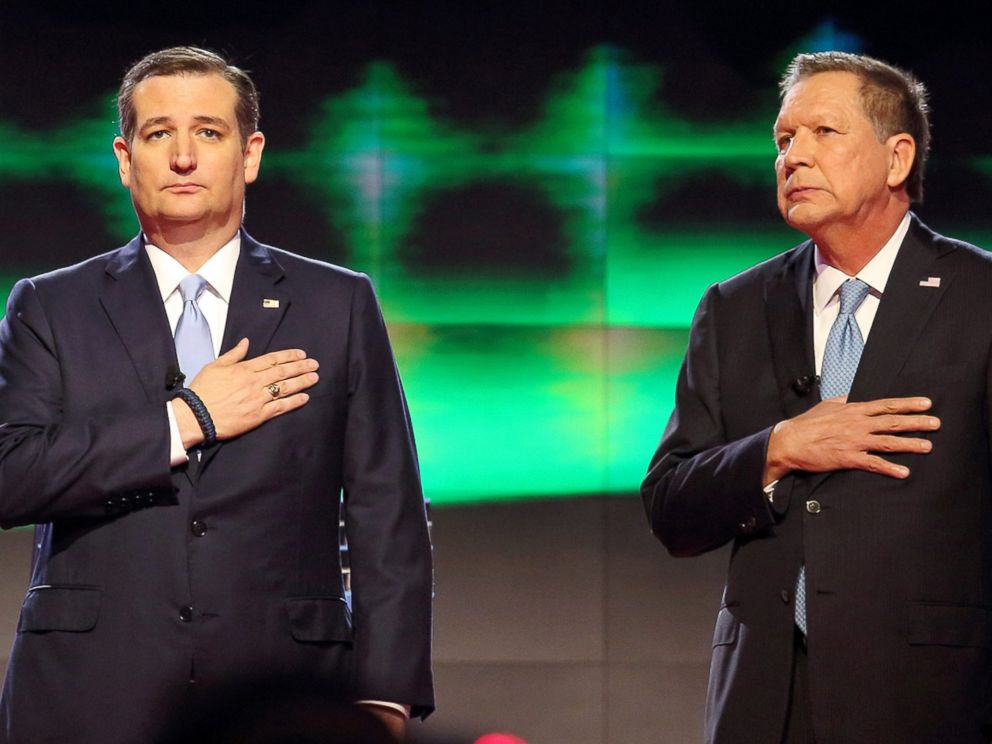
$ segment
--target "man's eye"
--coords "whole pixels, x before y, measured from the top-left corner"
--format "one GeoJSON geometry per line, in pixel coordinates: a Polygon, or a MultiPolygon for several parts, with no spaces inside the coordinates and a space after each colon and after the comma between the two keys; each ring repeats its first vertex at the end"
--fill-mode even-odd
{"type": "Polygon", "coordinates": [[[216,130],[208,128],[199,130],[201,135],[208,139],[216,139],[220,138],[221,134],[216,130]]]}
{"type": "Polygon", "coordinates": [[[779,152],[784,152],[788,147],[792,139],[792,135],[785,135],[780,137],[776,140],[776,144],[779,152]]]}
{"type": "Polygon", "coordinates": [[[816,134],[827,134],[834,133],[837,131],[831,127],[821,126],[816,129],[816,134]]]}
{"type": "Polygon", "coordinates": [[[159,140],[163,139],[167,136],[168,132],[165,130],[157,130],[150,132],[147,136],[147,140],[159,140]]]}

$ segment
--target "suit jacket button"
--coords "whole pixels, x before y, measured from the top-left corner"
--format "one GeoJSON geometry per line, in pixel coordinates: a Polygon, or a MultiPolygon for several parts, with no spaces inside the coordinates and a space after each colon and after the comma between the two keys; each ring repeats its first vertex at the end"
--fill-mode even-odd
{"type": "Polygon", "coordinates": [[[784,604],[788,604],[790,600],[790,593],[788,589],[784,589],[780,591],[780,597],[784,604]]]}
{"type": "Polygon", "coordinates": [[[207,532],[207,528],[206,524],[202,521],[198,520],[194,520],[191,525],[191,531],[194,536],[201,537],[207,532]]]}
{"type": "Polygon", "coordinates": [[[193,617],[193,608],[190,606],[186,606],[180,609],[179,618],[182,622],[187,623],[192,621],[193,617]]]}
{"type": "Polygon", "coordinates": [[[757,523],[756,519],[753,515],[747,519],[739,523],[738,527],[741,532],[745,534],[750,534],[755,530],[757,523]]]}
{"type": "Polygon", "coordinates": [[[806,501],[806,509],[808,513],[813,514],[819,514],[822,510],[821,504],[818,500],[813,499],[806,501]]]}

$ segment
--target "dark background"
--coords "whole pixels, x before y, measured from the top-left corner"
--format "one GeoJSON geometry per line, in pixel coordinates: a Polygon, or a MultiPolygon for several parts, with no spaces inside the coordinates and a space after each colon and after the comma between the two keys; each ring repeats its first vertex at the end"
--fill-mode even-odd
{"type": "MultiPolygon", "coordinates": [[[[255,237],[371,273],[380,288],[421,441],[427,492],[432,497],[437,578],[436,650],[439,712],[418,733],[465,743],[491,731],[511,731],[532,744],[699,742],[709,643],[726,557],[723,552],[686,562],[669,559],[649,534],[634,491],[663,425],[694,299],[685,299],[668,315],[654,314],[674,290],[636,257],[656,245],[616,236],[609,215],[635,186],[652,192],[632,214],[636,236],[659,236],[659,256],[670,230],[716,230],[728,246],[751,228],[771,231],[766,256],[799,240],[779,225],[772,192],[770,136],[765,178],[747,157],[717,157],[699,171],[640,152],[625,160],[604,144],[589,172],[605,173],[605,206],[588,224],[604,238],[576,236],[567,208],[549,208],[541,194],[571,193],[560,159],[543,176],[505,177],[527,148],[513,146],[513,135],[541,125],[552,89],[599,49],[625,67],[660,71],[660,85],[644,85],[644,108],[693,125],[706,138],[766,116],[769,136],[779,74],[794,52],[836,47],[862,51],[913,70],[930,87],[934,140],[921,216],[936,230],[982,243],[992,234],[989,175],[992,49],[985,24],[949,4],[846,8],[841,4],[668,2],[338,3],[317,2],[216,4],[0,2],[0,278],[0,298],[14,278],[86,258],[128,238],[127,206],[108,211],[114,168],[109,147],[114,125],[105,103],[128,65],[153,48],[192,43],[220,50],[251,71],[262,93],[262,125],[274,166],[249,191],[249,225],[255,237]],[[322,170],[286,155],[306,151],[325,104],[362,87],[372,61],[386,62],[425,108],[445,144],[471,132],[469,156],[453,145],[432,154],[422,137],[409,151],[434,162],[440,174],[406,220],[392,250],[381,236],[362,244],[340,190],[321,190],[322,170]],[[518,412],[487,409],[493,390],[473,387],[470,379],[496,368],[492,384],[514,380],[514,369],[542,369],[547,348],[561,374],[512,393],[518,412]],[[559,431],[585,429],[575,462],[549,460],[559,431]],[[411,286],[464,290],[440,310],[406,292],[411,286]],[[658,297],[644,297],[642,315],[618,313],[617,304],[638,307],[640,281],[658,283],[658,297]],[[471,436],[502,415],[508,416],[503,440],[471,436]],[[578,296],[591,286],[591,309],[564,310],[578,296]],[[478,167],[486,177],[446,180],[445,173],[478,167]],[[432,414],[434,402],[455,397],[460,410],[432,414]],[[526,438],[528,430],[552,443],[547,453],[526,438]],[[552,286],[538,310],[524,300],[552,286]],[[562,414],[554,402],[574,383],[563,395],[575,403],[562,414]],[[584,476],[591,452],[602,461],[584,476]],[[461,366],[455,381],[449,349],[461,366]],[[540,429],[549,418],[561,429],[540,429]]],[[[17,530],[0,538],[0,645],[8,647],[26,581],[31,533],[17,530]]],[[[664,259],[689,261],[702,286],[730,273],[699,245],[664,259]]],[[[412,180],[416,173],[401,161],[394,173],[412,180]]],[[[385,207],[377,225],[388,232],[392,219],[385,207]]],[[[740,253],[742,266],[763,256],[740,253]]]]}

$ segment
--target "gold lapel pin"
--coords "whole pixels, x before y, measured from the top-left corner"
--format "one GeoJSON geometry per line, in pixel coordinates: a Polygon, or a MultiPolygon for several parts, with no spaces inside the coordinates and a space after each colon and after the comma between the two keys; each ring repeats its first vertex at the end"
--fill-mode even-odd
{"type": "Polygon", "coordinates": [[[280,304],[279,299],[264,298],[262,301],[262,307],[269,309],[275,309],[279,308],[280,304]]]}

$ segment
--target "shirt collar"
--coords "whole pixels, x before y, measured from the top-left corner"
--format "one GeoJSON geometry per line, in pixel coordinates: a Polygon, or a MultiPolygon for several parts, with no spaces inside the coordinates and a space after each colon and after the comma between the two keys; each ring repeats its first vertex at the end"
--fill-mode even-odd
{"type": "MultiPolygon", "coordinates": [[[[857,273],[856,277],[868,284],[873,295],[880,297],[883,293],[900,247],[908,231],[911,217],[908,211],[890,238],[865,266],[857,273]]],[[[828,264],[817,246],[815,250],[815,274],[813,288],[813,300],[815,313],[820,313],[836,294],[841,284],[851,277],[838,269],[828,264]]]]}
{"type": "MultiPolygon", "coordinates": [[[[241,236],[239,231],[234,237],[211,256],[200,268],[197,273],[207,281],[208,289],[225,302],[229,303],[233,285],[235,269],[240,253],[241,236]]],[[[145,249],[152,265],[163,303],[177,290],[179,284],[190,272],[179,263],[174,257],[150,243],[145,239],[145,249]]]]}

